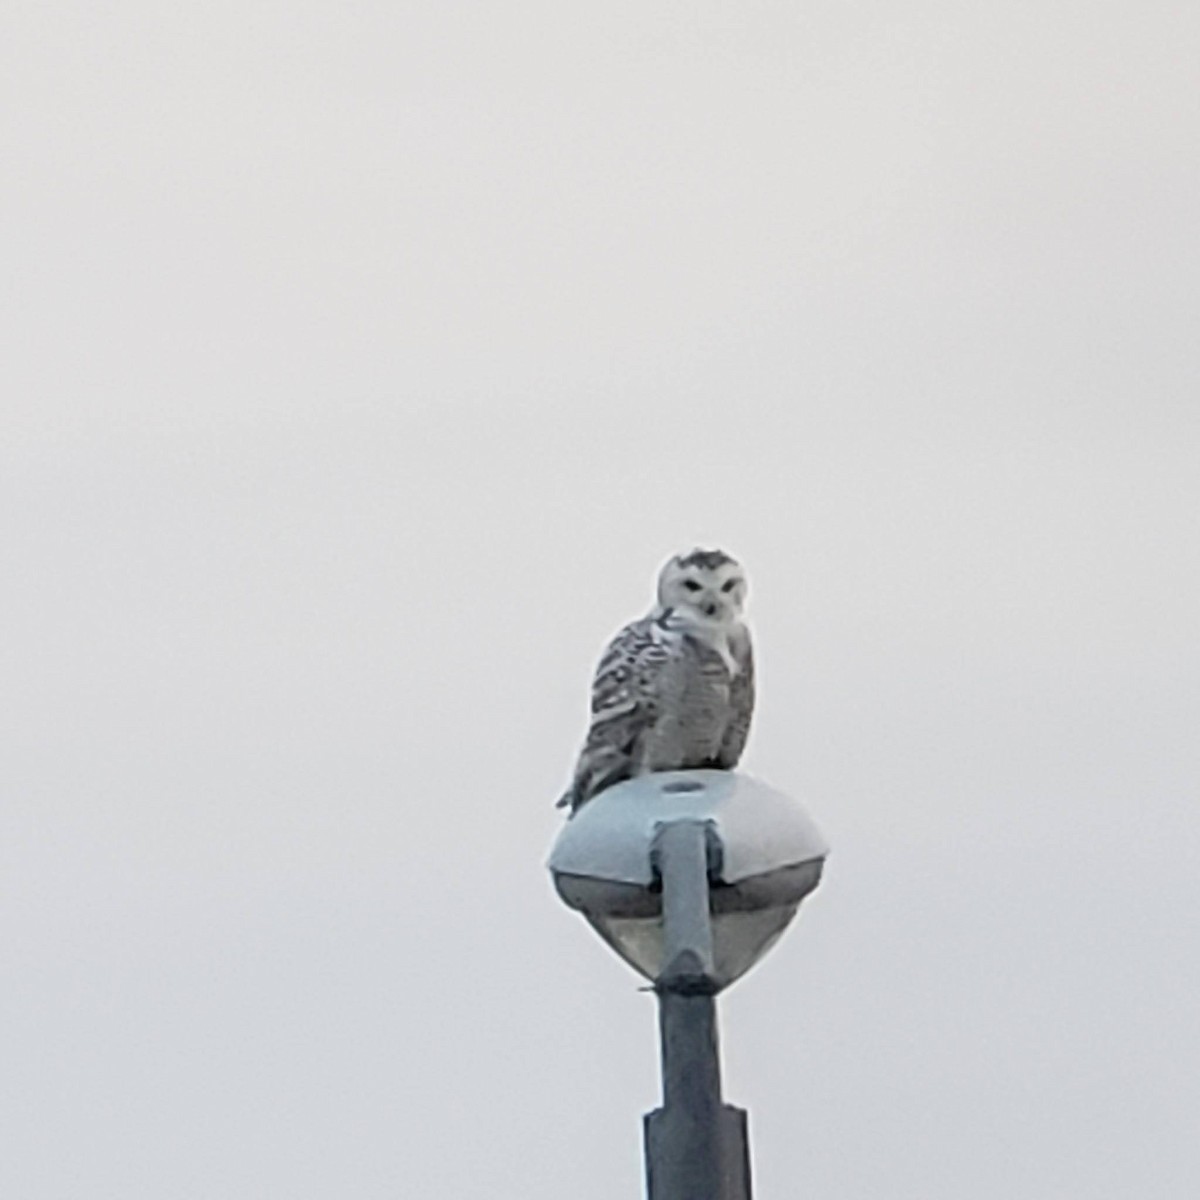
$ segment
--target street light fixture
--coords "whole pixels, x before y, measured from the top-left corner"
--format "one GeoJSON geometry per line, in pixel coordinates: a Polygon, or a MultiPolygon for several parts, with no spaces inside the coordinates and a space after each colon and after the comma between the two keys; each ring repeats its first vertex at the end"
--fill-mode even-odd
{"type": "Polygon", "coordinates": [[[818,885],[829,845],[797,802],[743,774],[716,770],[660,772],[621,783],[594,797],[564,826],[551,851],[549,866],[561,899],[580,912],[615,951],[653,984],[659,998],[664,1104],[645,1118],[648,1200],[751,1200],[745,1113],[722,1102],[714,996],[746,972],[774,945],[804,898],[818,885]]]}

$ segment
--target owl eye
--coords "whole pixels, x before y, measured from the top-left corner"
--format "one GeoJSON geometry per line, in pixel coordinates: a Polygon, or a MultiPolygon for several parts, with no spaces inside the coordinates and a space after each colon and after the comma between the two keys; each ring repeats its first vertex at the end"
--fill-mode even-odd
{"type": "Polygon", "coordinates": [[[686,589],[692,592],[697,592],[701,590],[702,586],[700,583],[693,579],[684,579],[683,584],[686,589]]]}
{"type": "Polygon", "coordinates": [[[722,585],[721,592],[726,593],[731,592],[737,582],[737,578],[730,578],[722,585]]]}

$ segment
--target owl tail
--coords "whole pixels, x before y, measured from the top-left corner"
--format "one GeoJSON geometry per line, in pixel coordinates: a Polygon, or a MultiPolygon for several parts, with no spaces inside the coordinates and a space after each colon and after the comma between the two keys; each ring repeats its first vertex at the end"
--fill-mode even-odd
{"type": "Polygon", "coordinates": [[[573,782],[556,803],[556,807],[570,807],[572,814],[595,795],[612,785],[631,776],[631,764],[627,756],[611,749],[598,753],[585,751],[581,759],[573,782]]]}

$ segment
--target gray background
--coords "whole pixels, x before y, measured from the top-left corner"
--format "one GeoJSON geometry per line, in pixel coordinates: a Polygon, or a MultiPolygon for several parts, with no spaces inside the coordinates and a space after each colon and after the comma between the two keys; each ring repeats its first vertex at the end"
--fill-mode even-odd
{"type": "Polygon", "coordinates": [[[811,1200],[1192,1200],[1200,1191],[1200,926],[1197,294],[1200,14],[1194,3],[773,3],[151,3],[8,4],[2,18],[4,311],[0,329],[3,746],[0,863],[2,1194],[15,1200],[245,1200],[418,1197],[610,1200],[640,1194],[639,1113],[657,1101],[653,1005],[632,976],[553,896],[543,868],[599,648],[619,623],[645,610],[660,560],[695,543],[725,545],[747,563],[761,674],[760,712],[745,767],[804,799],[836,847],[825,882],[783,944],[723,1005],[729,1097],[750,1109],[759,1196],[811,1200]]]}

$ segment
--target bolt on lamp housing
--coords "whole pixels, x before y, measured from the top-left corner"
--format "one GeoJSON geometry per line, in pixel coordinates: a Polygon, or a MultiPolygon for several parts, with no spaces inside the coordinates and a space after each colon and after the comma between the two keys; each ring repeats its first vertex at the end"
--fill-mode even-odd
{"type": "Polygon", "coordinates": [[[665,945],[661,888],[655,864],[656,837],[664,826],[679,821],[702,822],[710,828],[709,899],[712,936],[712,981],[719,990],[742,976],[771,948],[795,914],[802,900],[818,885],[829,846],[814,823],[794,800],[744,774],[715,769],[655,773],[620,783],[595,796],[568,821],[554,843],[548,864],[559,896],[582,915],[623,959],[648,979],[658,981],[664,968],[665,945]]]}

